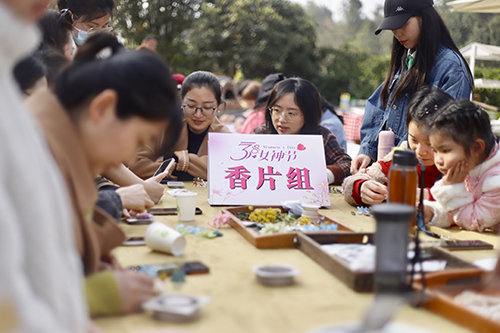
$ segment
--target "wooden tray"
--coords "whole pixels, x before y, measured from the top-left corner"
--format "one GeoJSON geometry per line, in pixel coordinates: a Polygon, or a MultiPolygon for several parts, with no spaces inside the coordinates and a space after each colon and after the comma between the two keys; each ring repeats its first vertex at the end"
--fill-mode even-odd
{"type": "MultiPolygon", "coordinates": [[[[246,207],[239,207],[223,209],[221,210],[225,213],[229,213],[231,217],[230,225],[252,244],[257,248],[262,249],[294,248],[296,247],[295,239],[298,232],[276,233],[278,234],[261,235],[254,229],[246,227],[240,219],[236,217],[235,213],[247,213],[251,211],[246,207]]],[[[332,222],[336,223],[338,227],[337,231],[326,231],[310,232],[310,234],[334,234],[350,232],[354,232],[353,230],[332,219],[325,216],[326,220],[332,222]]],[[[254,206],[255,209],[262,208],[275,208],[280,209],[283,213],[282,207],[276,206],[254,206]]]]}
{"type": "MultiPolygon", "coordinates": [[[[331,256],[321,249],[321,245],[339,243],[355,243],[362,244],[364,240],[372,244],[374,243],[374,233],[362,233],[327,235],[318,235],[299,233],[297,236],[297,247],[303,252],[317,262],[324,268],[346,284],[350,288],[358,292],[369,292],[373,291],[373,280],[374,274],[371,272],[356,272],[351,270],[347,261],[339,257],[331,256]]],[[[433,255],[434,259],[443,259],[447,261],[447,265],[446,270],[465,269],[471,269],[475,266],[454,256],[448,252],[437,247],[433,247],[426,250],[429,253],[433,255]]],[[[431,274],[427,272],[426,276],[431,274]]]]}
{"type": "MultiPolygon", "coordinates": [[[[487,333],[493,333],[500,332],[500,321],[495,321],[470,310],[458,303],[454,301],[454,297],[466,289],[473,290],[481,294],[500,296],[500,291],[491,289],[483,288],[483,279],[486,273],[478,268],[469,268],[471,269],[453,270],[426,274],[425,300],[422,306],[427,309],[468,328],[476,332],[487,333]]],[[[418,291],[422,291],[422,281],[416,280],[413,285],[414,289],[418,291]]]]}

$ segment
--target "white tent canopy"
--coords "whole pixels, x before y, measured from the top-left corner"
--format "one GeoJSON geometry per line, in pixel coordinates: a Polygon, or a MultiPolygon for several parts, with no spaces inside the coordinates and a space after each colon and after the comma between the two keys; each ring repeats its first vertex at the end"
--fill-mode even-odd
{"type": "Polygon", "coordinates": [[[498,46],[489,45],[478,43],[472,43],[460,49],[460,51],[464,57],[470,59],[469,64],[471,71],[474,77],[474,71],[476,59],[481,60],[500,61],[500,47],[498,46]]]}
{"type": "Polygon", "coordinates": [[[451,6],[455,11],[460,12],[469,12],[492,13],[500,13],[500,0],[458,0],[456,1],[452,1],[447,3],[447,5],[451,6]]]}

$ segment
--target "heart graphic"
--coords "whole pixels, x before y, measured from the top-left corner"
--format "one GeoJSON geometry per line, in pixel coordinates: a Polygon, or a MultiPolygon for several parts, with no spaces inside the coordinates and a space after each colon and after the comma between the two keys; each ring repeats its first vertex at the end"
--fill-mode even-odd
{"type": "Polygon", "coordinates": [[[300,144],[298,144],[297,148],[299,151],[303,151],[307,149],[306,148],[304,145],[300,144]]]}

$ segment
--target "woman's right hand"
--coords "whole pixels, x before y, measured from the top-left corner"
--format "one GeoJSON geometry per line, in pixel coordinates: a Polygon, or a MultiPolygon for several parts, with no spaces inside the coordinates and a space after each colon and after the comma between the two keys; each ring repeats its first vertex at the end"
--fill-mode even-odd
{"type": "Polygon", "coordinates": [[[166,177],[174,170],[176,166],[172,167],[170,171],[165,171],[155,176],[153,176],[144,181],[143,184],[146,190],[150,197],[156,205],[158,203],[164,194],[164,187],[160,182],[166,177]]]}
{"type": "Polygon", "coordinates": [[[358,171],[367,167],[371,161],[371,159],[368,155],[362,154],[360,154],[354,158],[351,163],[351,169],[350,171],[352,175],[356,174],[358,171]]]}
{"type": "Polygon", "coordinates": [[[140,312],[142,303],[150,299],[154,294],[154,278],[147,275],[129,270],[113,270],[114,277],[121,296],[122,307],[125,314],[140,312]]]}
{"type": "Polygon", "coordinates": [[[376,181],[372,180],[368,180],[363,182],[360,189],[360,193],[361,199],[363,203],[371,205],[378,204],[386,200],[388,193],[387,186],[384,185],[376,181]]]}
{"type": "Polygon", "coordinates": [[[145,188],[142,184],[136,184],[130,186],[122,187],[116,190],[119,195],[121,199],[123,208],[134,211],[140,213],[154,206],[154,202],[150,198],[145,188]]]}

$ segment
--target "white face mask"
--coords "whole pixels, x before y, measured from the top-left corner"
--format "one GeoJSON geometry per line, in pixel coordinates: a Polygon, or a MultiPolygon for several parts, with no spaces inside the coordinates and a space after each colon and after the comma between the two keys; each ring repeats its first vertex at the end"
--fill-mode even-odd
{"type": "Polygon", "coordinates": [[[79,46],[81,46],[85,41],[88,37],[93,31],[91,32],[76,28],[75,26],[72,27],[78,31],[78,37],[73,34],[72,35],[74,42],[79,46]]]}

